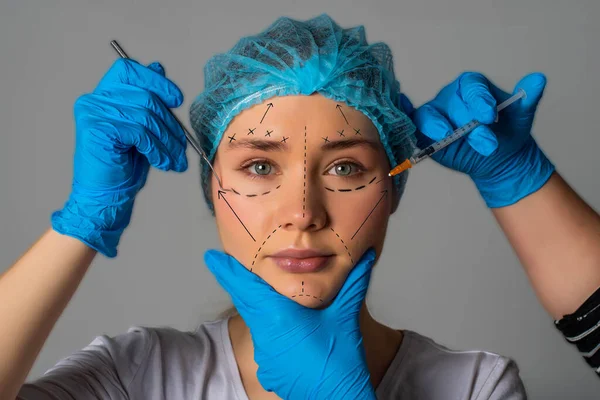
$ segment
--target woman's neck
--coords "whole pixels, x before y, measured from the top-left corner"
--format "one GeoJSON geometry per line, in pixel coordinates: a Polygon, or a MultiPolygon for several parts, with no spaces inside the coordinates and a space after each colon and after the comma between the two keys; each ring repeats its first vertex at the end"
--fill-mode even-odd
{"type": "MultiPolygon", "coordinates": [[[[398,350],[403,338],[402,331],[395,330],[376,321],[370,314],[364,302],[359,315],[359,321],[365,349],[367,366],[371,375],[371,384],[376,388],[381,381],[398,350]]],[[[256,398],[267,399],[266,392],[260,385],[256,375],[258,367],[254,360],[254,348],[249,330],[240,315],[236,315],[229,320],[229,333],[241,378],[249,398],[256,398]]]]}

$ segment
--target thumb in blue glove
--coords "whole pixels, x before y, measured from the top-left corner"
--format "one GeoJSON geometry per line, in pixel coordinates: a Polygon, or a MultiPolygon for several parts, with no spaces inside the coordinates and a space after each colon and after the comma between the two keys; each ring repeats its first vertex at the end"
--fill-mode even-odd
{"type": "MultiPolygon", "coordinates": [[[[466,139],[460,140],[432,156],[438,162],[447,167],[469,175],[489,207],[500,207],[512,204],[536,191],[545,184],[554,170],[553,166],[543,153],[531,135],[536,109],[542,97],[546,83],[546,77],[540,73],[529,74],[519,81],[511,94],[500,89],[479,73],[467,72],[441,90],[434,99],[415,110],[411,117],[417,127],[418,146],[422,148],[449,135],[453,130],[475,119],[484,124],[469,134],[466,139]],[[526,93],[526,97],[514,103],[497,115],[496,106],[518,92],[522,88],[526,93]],[[498,116],[498,123],[494,122],[498,116]]],[[[403,102],[411,103],[404,97],[403,102]]]]}
{"type": "Polygon", "coordinates": [[[265,390],[274,392],[283,399],[375,399],[374,390],[370,382],[370,374],[367,367],[359,324],[359,313],[367,291],[375,256],[374,250],[370,249],[362,257],[348,276],[343,286],[331,304],[323,309],[307,308],[278,293],[261,278],[247,269],[234,258],[216,250],[210,250],[205,253],[205,262],[220,284],[230,295],[234,304],[250,331],[254,347],[254,357],[259,367],[257,377],[265,390]]]}

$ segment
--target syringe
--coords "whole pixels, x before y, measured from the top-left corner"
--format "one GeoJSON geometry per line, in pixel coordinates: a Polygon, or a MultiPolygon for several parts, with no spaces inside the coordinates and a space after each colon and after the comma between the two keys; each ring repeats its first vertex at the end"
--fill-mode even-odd
{"type": "MultiPolygon", "coordinates": [[[[455,130],[448,136],[441,140],[430,145],[424,149],[421,150],[395,167],[389,172],[388,176],[394,176],[399,174],[407,169],[412,168],[412,166],[429,157],[461,138],[472,132],[475,128],[481,125],[480,121],[473,120],[465,125],[455,130]]],[[[514,102],[527,96],[523,89],[519,89],[517,93],[506,100],[497,106],[497,112],[499,112],[514,102]]]]}

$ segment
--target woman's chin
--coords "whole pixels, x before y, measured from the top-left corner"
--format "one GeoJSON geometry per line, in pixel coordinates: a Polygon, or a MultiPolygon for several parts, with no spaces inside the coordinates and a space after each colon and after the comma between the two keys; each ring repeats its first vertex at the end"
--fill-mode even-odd
{"type": "Polygon", "coordinates": [[[330,303],[335,294],[329,282],[326,284],[318,279],[311,279],[311,277],[307,277],[304,279],[297,280],[295,279],[287,284],[275,286],[275,289],[281,294],[306,307],[316,309],[327,307],[330,303]]]}
{"type": "Polygon", "coordinates": [[[315,309],[319,309],[326,308],[329,304],[329,302],[325,302],[320,299],[318,299],[306,296],[302,297],[296,296],[287,296],[297,303],[305,307],[315,309]]]}

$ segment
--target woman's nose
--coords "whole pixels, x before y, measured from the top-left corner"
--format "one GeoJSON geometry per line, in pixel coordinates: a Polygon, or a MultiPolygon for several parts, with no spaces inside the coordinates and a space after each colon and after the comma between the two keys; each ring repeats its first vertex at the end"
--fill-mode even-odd
{"type": "Polygon", "coordinates": [[[284,199],[279,207],[279,212],[278,221],[282,228],[288,230],[311,231],[317,231],[324,228],[327,223],[327,212],[322,197],[322,191],[317,182],[304,174],[306,178],[295,180],[289,180],[287,185],[284,183],[281,188],[285,194],[284,199]]]}

